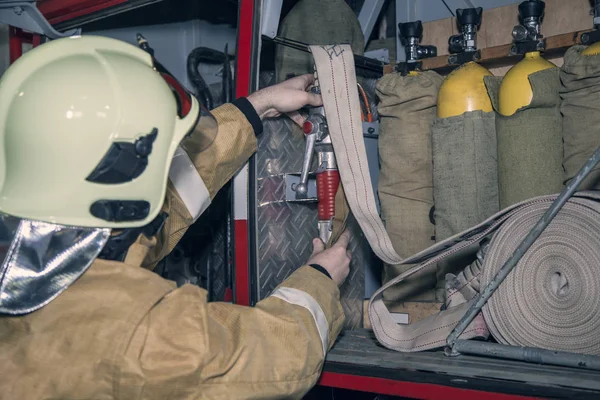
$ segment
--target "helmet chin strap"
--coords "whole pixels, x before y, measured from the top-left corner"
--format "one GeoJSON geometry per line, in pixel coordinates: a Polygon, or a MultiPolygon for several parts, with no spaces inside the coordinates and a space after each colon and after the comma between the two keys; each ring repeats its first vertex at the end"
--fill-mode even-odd
{"type": "Polygon", "coordinates": [[[163,227],[168,215],[166,212],[161,212],[151,223],[145,226],[137,228],[127,228],[115,233],[113,229],[113,233],[108,240],[98,257],[98,258],[113,261],[124,261],[129,248],[138,238],[140,234],[144,234],[146,237],[150,238],[156,235],[163,227]]]}

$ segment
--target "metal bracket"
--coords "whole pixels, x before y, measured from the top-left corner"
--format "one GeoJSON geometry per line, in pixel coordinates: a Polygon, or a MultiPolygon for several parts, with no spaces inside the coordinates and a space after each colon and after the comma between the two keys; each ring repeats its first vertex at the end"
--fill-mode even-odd
{"type": "Polygon", "coordinates": [[[287,202],[293,202],[304,203],[308,202],[312,203],[318,200],[317,196],[317,192],[316,175],[312,173],[308,175],[307,188],[307,192],[305,198],[298,198],[296,193],[296,189],[297,185],[301,182],[301,178],[299,173],[290,173],[284,175],[285,181],[285,197],[287,202]]]}
{"type": "MultiPolygon", "coordinates": [[[[517,265],[533,244],[541,235],[562,208],[573,195],[581,184],[589,175],[600,162],[600,147],[598,147],[586,163],[579,171],[573,179],[556,198],[548,209],[514,251],[510,258],[506,261],[490,282],[488,283],[474,299],[470,307],[447,338],[447,345],[445,351],[446,356],[454,356],[460,354],[461,350],[460,346],[456,346],[460,337],[490,298],[510,273],[517,265]]],[[[462,347],[463,353],[474,347],[467,345],[462,347]]],[[[495,353],[497,357],[504,357],[496,351],[495,353]]],[[[543,351],[545,356],[552,351],[543,351]]],[[[479,354],[485,354],[480,349],[479,354]]],[[[522,361],[529,361],[522,357],[522,361]]],[[[600,361],[597,364],[600,369],[600,361]]]]}
{"type": "Polygon", "coordinates": [[[462,65],[472,61],[479,61],[481,58],[481,54],[480,49],[476,51],[470,51],[462,53],[457,54],[453,54],[448,57],[448,61],[449,65],[462,65]]]}
{"type": "Polygon", "coordinates": [[[416,71],[422,69],[422,62],[420,61],[416,61],[414,62],[403,62],[397,63],[395,68],[396,72],[401,73],[403,77],[404,76],[408,75],[411,71],[416,71]]]}
{"type": "Polygon", "coordinates": [[[598,30],[594,30],[589,32],[583,33],[581,35],[581,43],[584,45],[590,45],[600,41],[600,31],[598,30]]]}
{"type": "Polygon", "coordinates": [[[363,135],[364,137],[373,138],[378,138],[379,136],[379,122],[364,122],[362,123],[363,127],[363,135]]]}
{"type": "Polygon", "coordinates": [[[530,52],[543,51],[546,49],[546,39],[542,39],[538,40],[531,40],[519,42],[515,42],[511,47],[510,51],[510,55],[522,55],[530,52]]]}
{"type": "Polygon", "coordinates": [[[75,29],[63,33],[56,31],[36,6],[36,1],[14,1],[0,0],[0,22],[38,34],[44,35],[51,39],[56,39],[81,34],[81,29],[75,29]]]}

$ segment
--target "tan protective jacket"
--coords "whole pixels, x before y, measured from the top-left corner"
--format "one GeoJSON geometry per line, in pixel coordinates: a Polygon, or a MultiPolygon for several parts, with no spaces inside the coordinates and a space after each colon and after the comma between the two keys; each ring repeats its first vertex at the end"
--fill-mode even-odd
{"type": "MultiPolygon", "coordinates": [[[[162,234],[152,240],[141,238],[131,248],[124,263],[97,259],[85,274],[61,295],[44,308],[23,317],[0,317],[0,398],[20,400],[49,399],[246,399],[300,398],[317,382],[324,360],[324,352],[330,348],[341,329],[344,319],[338,288],[332,280],[308,265],[300,268],[268,297],[252,308],[223,303],[206,303],[206,291],[188,284],[180,288],[139,265],[151,267],[173,248],[193,220],[175,190],[170,185],[164,208],[170,214],[162,234]]],[[[252,127],[238,108],[228,103],[213,112],[219,123],[219,134],[215,143],[199,156],[193,150],[193,137],[183,144],[213,197],[255,150],[256,142],[252,127]]]]}

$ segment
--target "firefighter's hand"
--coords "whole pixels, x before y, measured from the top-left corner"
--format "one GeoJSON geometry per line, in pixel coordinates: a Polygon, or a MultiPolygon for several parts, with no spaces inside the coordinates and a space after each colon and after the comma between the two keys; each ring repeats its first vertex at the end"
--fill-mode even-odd
{"type": "Polygon", "coordinates": [[[337,285],[341,286],[349,274],[349,267],[352,255],[348,248],[350,237],[349,231],[345,231],[334,245],[326,251],[323,242],[319,239],[313,239],[313,252],[307,264],[317,264],[325,268],[337,285]]]}
{"type": "Polygon", "coordinates": [[[290,79],[278,84],[258,91],[248,96],[248,99],[255,109],[261,119],[278,117],[283,114],[288,114],[293,120],[301,125],[304,119],[296,112],[306,105],[317,106],[322,106],[322,101],[321,96],[308,91],[314,82],[314,76],[310,74],[306,74],[290,79]]]}

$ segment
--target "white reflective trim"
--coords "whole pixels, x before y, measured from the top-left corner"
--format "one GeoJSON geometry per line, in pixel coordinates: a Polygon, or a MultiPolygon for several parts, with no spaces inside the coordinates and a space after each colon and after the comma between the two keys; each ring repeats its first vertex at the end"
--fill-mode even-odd
{"type": "Polygon", "coordinates": [[[235,175],[233,182],[234,199],[233,197],[234,205],[234,220],[248,220],[248,190],[249,168],[248,163],[235,175]]]}
{"type": "Polygon", "coordinates": [[[208,208],[211,203],[210,194],[206,186],[192,161],[187,153],[178,145],[174,155],[169,172],[169,177],[179,195],[183,201],[194,221],[208,208]]]}
{"type": "Polygon", "coordinates": [[[306,308],[312,315],[315,321],[319,335],[321,339],[323,352],[324,356],[327,353],[329,332],[329,326],[325,314],[317,301],[307,293],[298,289],[283,287],[276,290],[271,296],[276,297],[291,304],[297,305],[306,308]]]}

